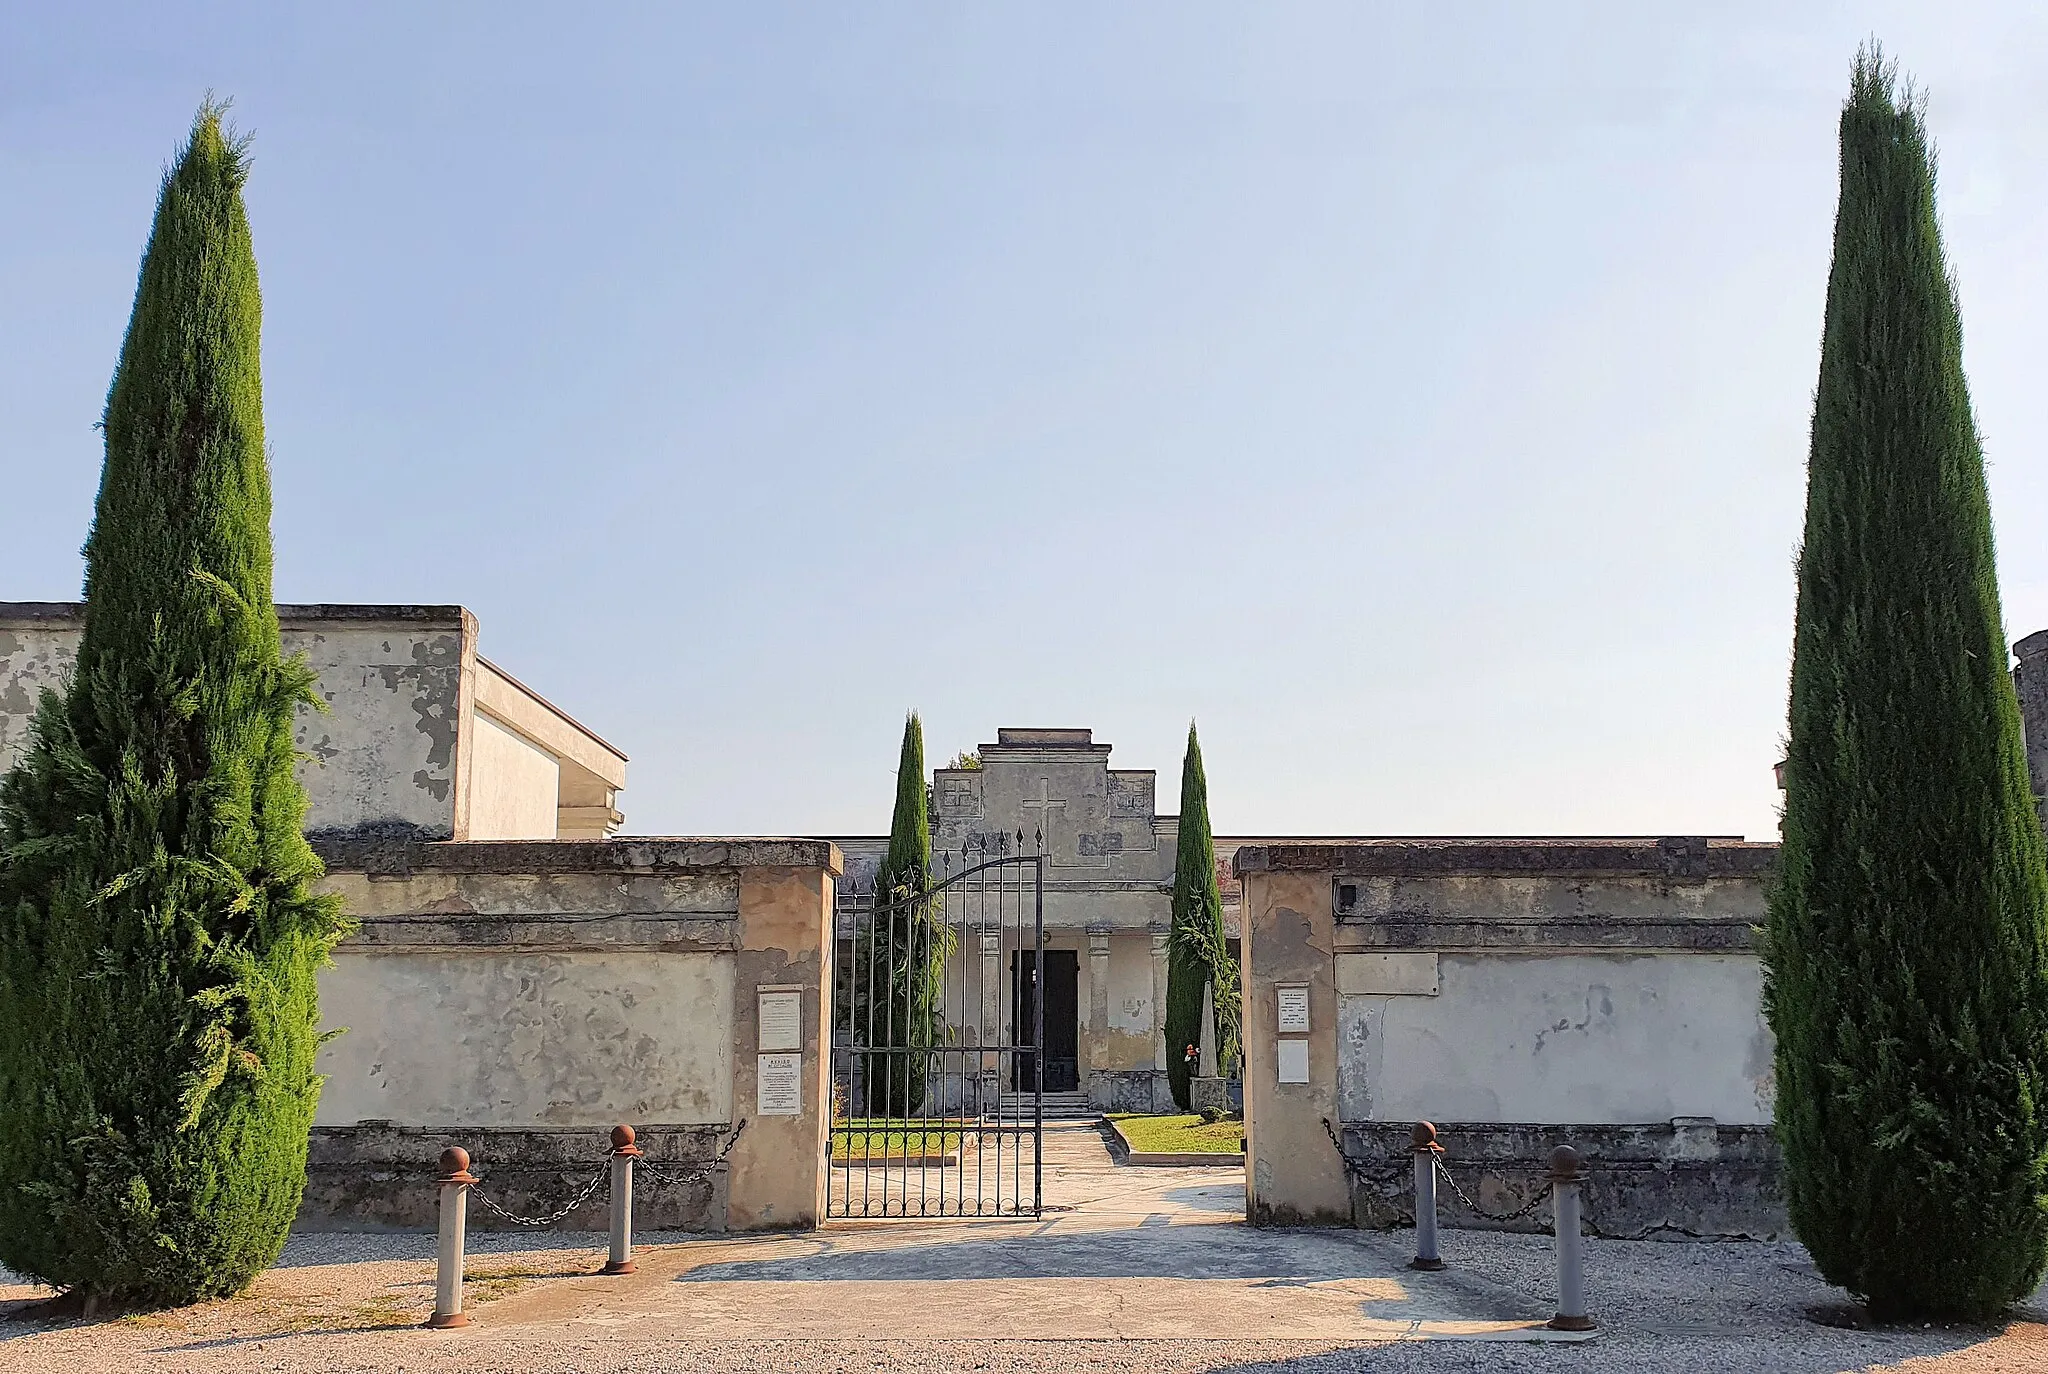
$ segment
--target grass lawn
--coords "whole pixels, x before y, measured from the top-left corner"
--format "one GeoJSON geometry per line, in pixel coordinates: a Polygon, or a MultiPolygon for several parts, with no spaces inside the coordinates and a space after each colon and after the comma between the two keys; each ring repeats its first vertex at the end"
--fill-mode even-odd
{"type": "Polygon", "coordinates": [[[1226,1119],[1206,1125],[1198,1115],[1157,1115],[1111,1114],[1108,1119],[1133,1151],[1151,1153],[1209,1153],[1237,1155],[1241,1152],[1244,1130],[1242,1120],[1226,1119]]]}
{"type": "Polygon", "coordinates": [[[856,1119],[834,1124],[832,1130],[832,1157],[837,1162],[942,1156],[957,1153],[962,1134],[942,1121],[927,1126],[897,1120],[888,1122],[856,1119]]]}

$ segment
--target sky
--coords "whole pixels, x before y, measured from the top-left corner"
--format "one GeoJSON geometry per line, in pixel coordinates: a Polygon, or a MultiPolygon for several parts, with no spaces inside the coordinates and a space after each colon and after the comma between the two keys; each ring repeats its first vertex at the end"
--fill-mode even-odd
{"type": "Polygon", "coordinates": [[[80,4],[0,12],[0,600],[74,599],[101,457],[99,419],[161,173],[209,90],[255,140],[248,198],[264,292],[264,372],[279,601],[464,603],[481,619],[481,651],[630,754],[627,830],[671,834],[860,834],[886,830],[903,712],[920,710],[933,763],[1013,725],[1092,727],[1119,767],[1159,769],[1161,810],[1173,811],[1188,722],[1198,723],[1219,834],[1774,834],[1804,467],[1836,189],[1836,119],[1857,44],[1875,35],[1926,90],[1971,385],[1988,457],[2009,639],[2048,625],[2048,388],[2040,380],[2048,282],[2048,7],[2037,3],[1121,4],[535,6],[80,4]]]}

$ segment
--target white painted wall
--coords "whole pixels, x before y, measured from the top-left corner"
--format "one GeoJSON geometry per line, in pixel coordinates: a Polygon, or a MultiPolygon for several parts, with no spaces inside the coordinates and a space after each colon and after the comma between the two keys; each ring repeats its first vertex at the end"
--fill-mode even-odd
{"type": "Polygon", "coordinates": [[[362,953],[343,946],[320,980],[325,1025],[349,1030],[323,1047],[318,1068],[328,1076],[317,1124],[348,1125],[364,1119],[405,1125],[609,1127],[621,1121],[643,1124],[727,1123],[731,1117],[734,956],[728,953],[623,951],[362,953]]]}
{"type": "Polygon", "coordinates": [[[1344,1120],[1599,1124],[1653,1123],[1697,1115],[1732,1124],[1766,1124],[1772,1117],[1772,1040],[1760,1012],[1761,966],[1754,954],[1661,953],[1441,954],[1437,995],[1342,996],[1339,1005],[1338,1107],[1344,1120]]]}
{"type": "Polygon", "coordinates": [[[553,838],[557,835],[557,814],[561,768],[555,757],[482,711],[475,712],[474,749],[471,776],[470,839],[478,840],[553,838]]]}

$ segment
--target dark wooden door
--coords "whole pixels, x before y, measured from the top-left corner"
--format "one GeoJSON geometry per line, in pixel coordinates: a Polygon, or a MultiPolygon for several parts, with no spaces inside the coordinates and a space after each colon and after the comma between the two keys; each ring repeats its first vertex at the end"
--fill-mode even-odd
{"type": "MultiPolygon", "coordinates": [[[[1043,977],[1036,976],[1031,953],[1021,951],[1012,957],[1014,1040],[1020,1044],[1032,1043],[1037,998],[1044,997],[1044,1092],[1068,1092],[1078,1090],[1078,951],[1046,949],[1043,953],[1043,977]]],[[[1031,1089],[1032,1066],[1029,1054],[1018,1054],[1013,1062],[1013,1087],[1021,1091],[1031,1089]]]]}

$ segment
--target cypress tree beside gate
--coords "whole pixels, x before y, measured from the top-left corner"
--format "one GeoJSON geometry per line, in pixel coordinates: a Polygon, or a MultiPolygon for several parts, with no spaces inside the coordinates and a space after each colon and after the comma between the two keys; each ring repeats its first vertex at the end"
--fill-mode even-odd
{"type": "Polygon", "coordinates": [[[104,420],[105,464],[86,555],[85,624],[74,676],[64,694],[44,693],[24,757],[0,785],[0,1263],[96,1302],[170,1305],[236,1292],[276,1257],[303,1192],[308,1134],[319,1092],[316,973],[343,928],[338,905],[312,890],[322,868],[301,834],[306,797],[295,776],[293,714],[313,693],[305,665],[283,657],[271,588],[270,495],[261,416],[258,279],[242,197],[247,158],[209,102],[164,182],[104,420]]]}
{"type": "Polygon", "coordinates": [[[1185,1057],[1188,1047],[1199,1043],[1204,988],[1212,988],[1216,1015],[1219,1067],[1227,1073],[1226,1057],[1235,1051],[1237,1017],[1235,969],[1229,960],[1207,797],[1206,777],[1195,727],[1191,722],[1183,768],[1174,886],[1171,905],[1165,1034],[1169,1084],[1174,1101],[1184,1112],[1191,1107],[1190,1082],[1193,1067],[1185,1057]]]}
{"type": "MultiPolygon", "coordinates": [[[[857,1000],[858,1033],[867,1044],[899,1051],[920,1049],[937,1042],[944,963],[951,952],[950,931],[934,914],[924,896],[931,888],[931,838],[920,718],[914,711],[906,717],[900,753],[896,796],[888,848],[877,875],[874,912],[868,930],[868,948],[857,955],[857,977],[867,981],[867,995],[857,1000]]],[[[868,1111],[908,1116],[920,1110],[925,1094],[926,1056],[898,1052],[868,1055],[865,1086],[868,1111]]]]}
{"type": "Polygon", "coordinates": [[[1783,853],[1769,912],[1767,1007],[1777,1044],[1777,1115],[1792,1223],[1823,1274],[1887,1316],[1986,1318],[2035,1287],[2048,1255],[2048,889],[2041,829],[2032,804],[1999,604],[1983,463],[1962,369],[1957,301],[1943,261],[1922,105],[1875,50],[1860,52],[1840,124],[1841,186],[1812,431],[1790,700],[1783,853]]]}

